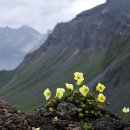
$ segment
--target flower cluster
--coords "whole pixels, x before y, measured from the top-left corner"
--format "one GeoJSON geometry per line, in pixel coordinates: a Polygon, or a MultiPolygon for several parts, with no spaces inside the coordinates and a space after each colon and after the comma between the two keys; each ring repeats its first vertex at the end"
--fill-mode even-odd
{"type": "MultiPolygon", "coordinates": [[[[96,117],[101,116],[102,103],[104,103],[106,99],[106,98],[103,94],[104,89],[105,91],[105,86],[103,84],[99,83],[98,84],[96,87],[96,90],[97,94],[91,91],[91,89],[85,84],[84,83],[84,74],[81,72],[75,72],[74,75],[74,79],[76,82],[77,87],[78,85],[78,89],[75,89],[75,85],[68,83],[66,83],[64,88],[57,88],[56,91],[55,98],[49,101],[48,106],[48,110],[52,112],[56,107],[56,105],[57,101],[64,102],[73,103],[77,108],[77,112],[79,117],[85,117],[83,116],[92,117],[96,117]]],[[[48,87],[43,93],[47,101],[51,96],[51,92],[48,87]]]]}
{"type": "Polygon", "coordinates": [[[96,88],[97,91],[99,92],[98,99],[100,102],[104,102],[106,99],[106,97],[101,93],[104,91],[105,87],[103,84],[99,83],[98,84],[96,88]]]}
{"type": "MultiPolygon", "coordinates": [[[[99,83],[98,84],[96,87],[96,89],[99,94],[98,93],[98,98],[97,98],[99,102],[103,103],[104,101],[105,103],[106,97],[101,93],[104,91],[105,87],[103,84],[99,83]]],[[[74,78],[76,81],[76,85],[78,85],[78,86],[82,84],[83,84],[84,78],[83,73],[79,72],[75,72],[74,74],[74,78]]],[[[89,87],[85,85],[82,85],[79,89],[80,94],[85,97],[86,97],[86,96],[90,91],[89,87]]],[[[56,91],[56,95],[55,97],[59,99],[60,99],[64,96],[66,89],[65,91],[65,88],[57,88],[56,91]]],[[[44,92],[45,93],[43,93],[46,98],[47,101],[51,96],[51,93],[48,87],[44,92]]],[[[74,87],[73,84],[66,83],[66,88],[67,89],[71,91],[74,91],[74,87]]]]}

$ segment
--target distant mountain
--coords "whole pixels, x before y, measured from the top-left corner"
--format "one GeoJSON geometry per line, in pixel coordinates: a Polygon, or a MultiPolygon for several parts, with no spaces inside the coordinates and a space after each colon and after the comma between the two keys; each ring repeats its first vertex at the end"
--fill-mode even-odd
{"type": "Polygon", "coordinates": [[[43,104],[43,100],[42,93],[45,88],[49,87],[54,95],[56,87],[64,87],[65,82],[74,83],[72,78],[75,71],[83,71],[86,79],[84,83],[89,85],[93,89],[95,85],[99,82],[101,82],[106,85],[106,89],[107,101],[111,103],[108,108],[117,113],[121,112],[122,106],[130,106],[130,101],[129,103],[130,96],[129,92],[130,82],[130,23],[130,0],[109,0],[104,4],[100,5],[92,9],[83,12],[79,14],[72,20],[68,22],[64,23],[59,23],[55,28],[44,44],[37,50],[29,54],[25,57],[23,62],[19,65],[15,71],[14,76],[11,81],[6,84],[0,91],[0,97],[10,102],[26,111],[30,111],[37,105],[43,104]]]}
{"type": "Polygon", "coordinates": [[[16,66],[21,63],[23,59],[26,54],[35,50],[39,48],[41,44],[43,44],[47,38],[48,34],[41,34],[34,29],[30,27],[26,26],[22,26],[22,27],[15,29],[16,28],[4,27],[0,27],[0,70],[4,69],[8,69],[7,70],[16,68],[16,66]]]}

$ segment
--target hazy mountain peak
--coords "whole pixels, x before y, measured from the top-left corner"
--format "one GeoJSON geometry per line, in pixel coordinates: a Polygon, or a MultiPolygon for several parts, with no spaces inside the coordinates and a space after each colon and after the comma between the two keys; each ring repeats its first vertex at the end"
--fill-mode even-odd
{"type": "Polygon", "coordinates": [[[25,25],[24,25],[20,27],[19,26],[18,30],[30,33],[40,34],[40,32],[39,32],[33,28],[29,26],[25,25]]]}
{"type": "Polygon", "coordinates": [[[3,31],[12,32],[12,31],[15,32],[21,32],[19,31],[26,33],[31,33],[40,34],[40,32],[39,32],[33,28],[29,26],[25,25],[23,26],[21,26],[17,28],[11,27],[10,26],[0,27],[0,31],[1,31],[5,32],[3,31]]]}
{"type": "Polygon", "coordinates": [[[40,47],[41,43],[42,45],[46,39],[48,35],[49,34],[42,35],[44,34],[41,34],[37,31],[31,27],[27,26],[22,26],[18,28],[14,28],[7,26],[5,27],[0,27],[0,70],[3,69],[13,69],[22,61],[24,57],[27,53],[31,52],[40,47]]]}

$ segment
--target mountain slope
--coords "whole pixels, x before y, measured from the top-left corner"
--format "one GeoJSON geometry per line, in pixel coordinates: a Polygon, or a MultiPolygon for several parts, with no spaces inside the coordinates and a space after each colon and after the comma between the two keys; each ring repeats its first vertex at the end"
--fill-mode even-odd
{"type": "Polygon", "coordinates": [[[0,27],[0,70],[5,69],[9,70],[10,69],[14,69],[23,59],[26,54],[35,50],[40,47],[41,44],[43,44],[47,37],[47,35],[45,35],[41,34],[32,28],[27,26],[23,26],[21,27],[16,29],[8,27],[0,27]]]}
{"type": "Polygon", "coordinates": [[[9,70],[11,71],[2,70],[4,71],[0,71],[0,88],[12,79],[13,75],[14,75],[14,71],[9,70]]]}
{"type": "Polygon", "coordinates": [[[78,15],[72,20],[66,23],[59,23],[55,28],[52,33],[48,38],[46,42],[37,50],[27,55],[24,60],[17,68],[15,71],[15,74],[12,80],[0,90],[0,97],[11,102],[16,105],[22,109],[26,111],[32,110],[35,106],[43,103],[42,91],[48,86],[52,91],[54,95],[56,87],[63,87],[66,82],[74,83],[72,78],[74,71],[83,71],[87,80],[86,79],[85,83],[92,87],[98,82],[102,82],[107,86],[107,90],[106,95],[108,95],[108,101],[110,101],[110,108],[114,111],[118,112],[127,101],[128,103],[129,95],[129,73],[130,43],[130,14],[130,0],[108,0],[107,3],[96,7],[90,10],[82,12],[78,15]],[[121,95],[123,91],[126,95],[121,95]],[[120,99],[120,102],[117,102],[118,98],[120,99]]]}

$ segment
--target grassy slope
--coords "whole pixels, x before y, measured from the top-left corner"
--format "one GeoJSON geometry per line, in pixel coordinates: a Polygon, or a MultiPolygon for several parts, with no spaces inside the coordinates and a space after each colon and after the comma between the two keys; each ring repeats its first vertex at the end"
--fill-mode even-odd
{"type": "Polygon", "coordinates": [[[87,81],[90,81],[94,76],[98,75],[101,71],[101,65],[103,58],[104,57],[100,55],[102,54],[96,55],[95,55],[89,60],[84,59],[80,60],[80,62],[76,60],[71,63],[70,56],[71,58],[72,50],[74,53],[75,49],[73,48],[68,51],[68,49],[64,51],[60,52],[53,52],[58,56],[54,59],[52,55],[51,60],[49,56],[46,60],[45,58],[46,63],[45,62],[41,62],[41,59],[39,59],[34,63],[23,71],[18,77],[16,77],[14,81],[10,83],[4,88],[3,88],[1,94],[0,92],[0,97],[4,98],[6,101],[6,99],[14,104],[17,103],[16,107],[17,107],[27,112],[32,111],[37,105],[41,105],[45,101],[42,95],[43,90],[47,87],[49,87],[52,91],[54,96],[55,90],[58,87],[64,87],[65,82],[73,82],[73,73],[76,71],[81,71],[85,72],[86,77],[87,81]],[[48,63],[51,61],[51,64],[48,63]],[[47,66],[46,66],[47,63],[49,65],[47,66]],[[26,81],[23,79],[27,79],[26,81]],[[25,81],[24,82],[24,83],[21,82],[25,81]],[[25,96],[28,95],[28,97],[25,96]],[[33,82],[32,80],[33,77],[33,82]]]}
{"type": "Polygon", "coordinates": [[[76,71],[83,71],[85,75],[86,79],[86,83],[90,81],[95,77],[102,72],[103,72],[103,70],[111,65],[107,73],[104,78],[103,76],[102,82],[106,84],[107,86],[107,90],[106,95],[108,95],[108,100],[110,104],[109,108],[113,110],[114,111],[119,112],[119,106],[121,110],[121,107],[126,104],[126,105],[130,105],[130,104],[127,104],[129,95],[129,92],[124,95],[121,94],[129,90],[129,84],[130,86],[129,79],[130,79],[129,74],[130,66],[129,68],[130,60],[129,54],[130,48],[130,43],[129,45],[130,40],[125,38],[126,37],[116,37],[112,42],[109,47],[107,52],[105,54],[103,53],[94,55],[88,60],[87,61],[85,57],[82,59],[78,60],[74,58],[71,59],[72,54],[76,49],[73,48],[65,49],[62,51],[56,51],[61,49],[54,48],[54,52],[44,59],[44,60],[39,58],[36,62],[30,63],[31,65],[27,68],[17,77],[4,88],[2,90],[0,93],[0,97],[1,97],[15,104],[17,103],[16,107],[21,109],[24,111],[29,112],[33,110],[36,106],[42,105],[45,100],[44,99],[42,95],[43,90],[47,87],[49,87],[53,93],[53,96],[57,87],[63,87],[66,82],[70,82],[73,83],[73,73],[76,71]],[[120,102],[117,102],[117,99],[120,99],[120,102]],[[57,57],[52,57],[55,56],[57,57]],[[73,62],[70,61],[72,60],[73,62]]]}
{"type": "Polygon", "coordinates": [[[9,82],[10,79],[11,81],[12,76],[13,78],[14,72],[13,71],[9,71],[3,70],[1,71],[0,72],[0,87],[1,87],[8,82],[9,82]]]}
{"type": "Polygon", "coordinates": [[[128,39],[124,37],[119,37],[115,39],[114,43],[110,45],[110,49],[109,47],[107,54],[106,52],[106,57],[104,61],[104,66],[109,66],[112,61],[113,63],[113,64],[111,68],[110,68],[108,72],[103,79],[103,83],[104,81],[107,85],[107,90],[106,94],[108,98],[109,103],[110,101],[110,106],[107,108],[114,112],[121,114],[122,113],[121,110],[124,106],[130,106],[129,99],[129,91],[130,81],[129,83],[130,76],[129,71],[130,73],[130,39],[128,39]]]}

